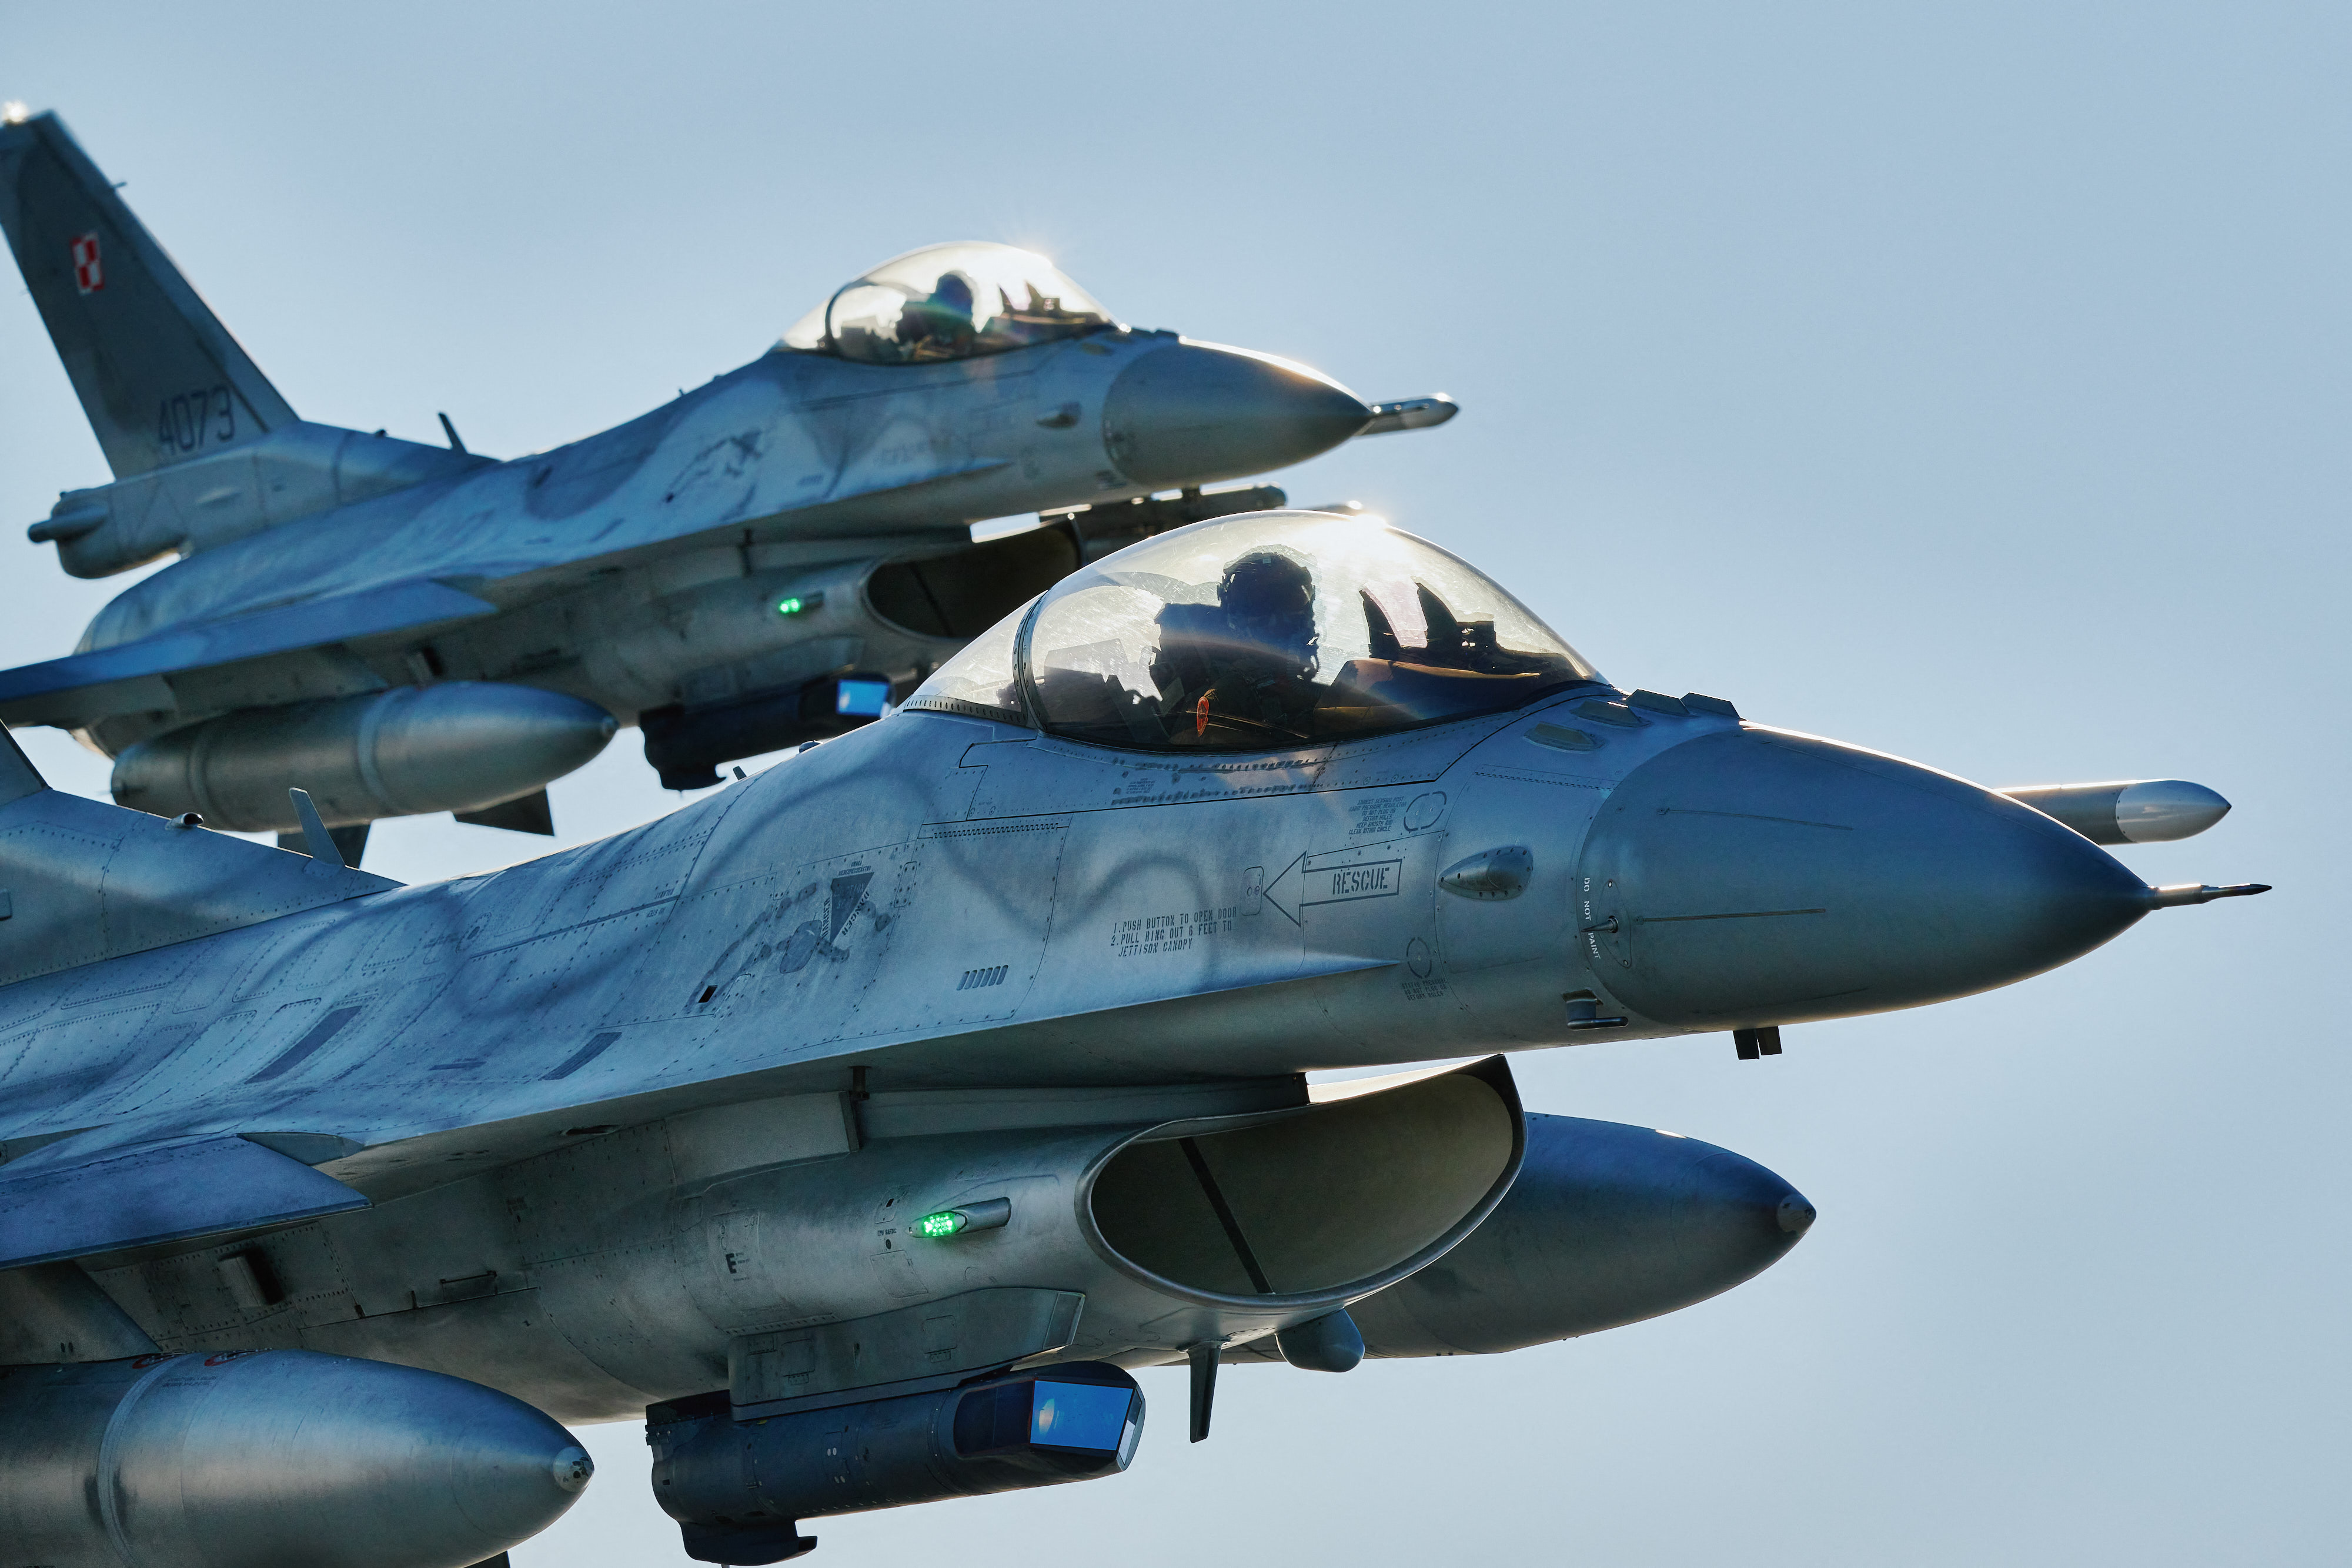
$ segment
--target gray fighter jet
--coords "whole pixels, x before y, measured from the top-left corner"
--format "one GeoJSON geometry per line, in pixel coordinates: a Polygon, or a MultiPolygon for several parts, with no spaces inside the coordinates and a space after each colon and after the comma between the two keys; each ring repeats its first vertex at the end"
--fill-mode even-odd
{"type": "Polygon", "coordinates": [[[2037,788],[2034,805],[1895,758],[1744,720],[1727,700],[1618,689],[1495,582],[1439,549],[1367,517],[1276,511],[1171,530],[1076,572],[950,657],[898,711],[629,833],[493,873],[410,888],[344,866],[303,797],[307,857],[47,789],[10,743],[0,757],[0,1568],[453,1568],[491,1557],[562,1512],[589,1469],[561,1422],[647,1420],[655,1495],[698,1560],[765,1564],[806,1552],[811,1517],[1115,1475],[1133,1459],[1144,1416],[1136,1368],[1189,1366],[1188,1435],[1207,1437],[1219,1367],[1500,1352],[1667,1312],[1746,1280],[1793,1247],[1816,1212],[1789,1182],[1723,1148],[1649,1129],[1522,1112],[1505,1053],[1577,1042],[1729,1030],[1742,1059],[1778,1054],[1786,1025],[1930,1003],[2021,979],[2095,948],[2153,911],[2262,889],[2147,885],[2095,844],[2185,836],[2227,804],[2178,781],[2037,788]],[[1309,1087],[1305,1073],[1464,1057],[1468,1063],[1309,1087]]]}
{"type": "Polygon", "coordinates": [[[301,421],[195,294],[53,115],[0,124],[0,222],[116,479],[68,493],[31,531],[75,577],[101,578],[175,553],[183,559],[113,600],[69,656],[0,673],[0,721],[73,728],[116,761],[111,788],[120,803],[242,831],[294,831],[286,789],[303,787],[353,859],[372,820],[446,810],[487,825],[551,831],[544,785],[595,756],[621,725],[636,724],[667,786],[712,787],[718,765],[868,722],[981,629],[1081,563],[1162,528],[1284,502],[1270,487],[1201,495],[1203,484],[1274,470],[1364,434],[1442,423],[1454,410],[1442,396],[1370,407],[1320,373],[1286,361],[1123,326],[1038,255],[995,244],[941,245],[898,257],[835,292],[758,359],[628,423],[555,451],[502,463],[467,451],[445,414],[446,449],[301,421]],[[973,521],[1058,510],[1053,527],[975,546],[973,521]]]}

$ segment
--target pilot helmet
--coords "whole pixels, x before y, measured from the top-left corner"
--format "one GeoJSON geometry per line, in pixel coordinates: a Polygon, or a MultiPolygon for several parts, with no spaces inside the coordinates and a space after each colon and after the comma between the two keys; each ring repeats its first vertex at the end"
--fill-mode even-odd
{"type": "Polygon", "coordinates": [[[1255,549],[1237,558],[1225,568],[1218,588],[1218,601],[1233,629],[1294,634],[1313,629],[1315,593],[1313,577],[1306,564],[1291,552],[1277,547],[1255,549]]]}
{"type": "Polygon", "coordinates": [[[897,335],[900,342],[919,343],[936,340],[952,343],[967,339],[972,334],[976,295],[971,279],[959,271],[948,271],[940,277],[929,298],[908,301],[903,310],[897,335]]]}

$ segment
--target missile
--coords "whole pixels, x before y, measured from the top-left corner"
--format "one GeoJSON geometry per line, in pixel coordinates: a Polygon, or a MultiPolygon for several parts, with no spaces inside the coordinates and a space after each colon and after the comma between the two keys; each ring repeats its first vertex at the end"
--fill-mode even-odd
{"type": "Polygon", "coordinates": [[[0,1563],[60,1568],[252,1568],[298,1563],[311,1568],[457,1568],[495,1556],[549,1525],[572,1505],[593,1475],[593,1464],[563,1427],[525,1403],[482,1385],[436,1373],[303,1350],[144,1355],[122,1361],[1,1369],[0,1563]]]}
{"type": "Polygon", "coordinates": [[[2193,836],[2214,825],[2231,810],[2230,801],[2204,786],[2183,780],[2139,780],[2078,784],[2006,787],[1996,792],[2042,811],[2098,844],[2112,845],[2177,841],[2193,836]]]}

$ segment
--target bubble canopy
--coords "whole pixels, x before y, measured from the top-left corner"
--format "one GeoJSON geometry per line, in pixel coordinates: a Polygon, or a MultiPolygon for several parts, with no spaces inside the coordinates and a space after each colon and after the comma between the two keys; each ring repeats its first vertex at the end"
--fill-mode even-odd
{"type": "Polygon", "coordinates": [[[782,348],[877,365],[936,362],[983,356],[1087,333],[1116,325],[1093,298],[1039,254],[987,242],[961,242],[925,247],[889,260],[844,287],[793,327],[782,339],[782,348]]]}
{"type": "Polygon", "coordinates": [[[1097,745],[1157,751],[1262,751],[1360,738],[1509,708],[1597,676],[1592,666],[1489,578],[1437,547],[1372,518],[1274,511],[1200,523],[1141,542],[1071,576],[950,659],[907,701],[906,708],[988,716],[1097,745]]]}

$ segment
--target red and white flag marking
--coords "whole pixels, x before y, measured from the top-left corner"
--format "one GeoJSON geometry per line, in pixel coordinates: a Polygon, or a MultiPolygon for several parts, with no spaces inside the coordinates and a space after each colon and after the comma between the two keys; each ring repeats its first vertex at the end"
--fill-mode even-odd
{"type": "Polygon", "coordinates": [[[92,230],[70,242],[75,280],[79,292],[87,295],[101,290],[104,286],[104,274],[98,233],[92,230]]]}

